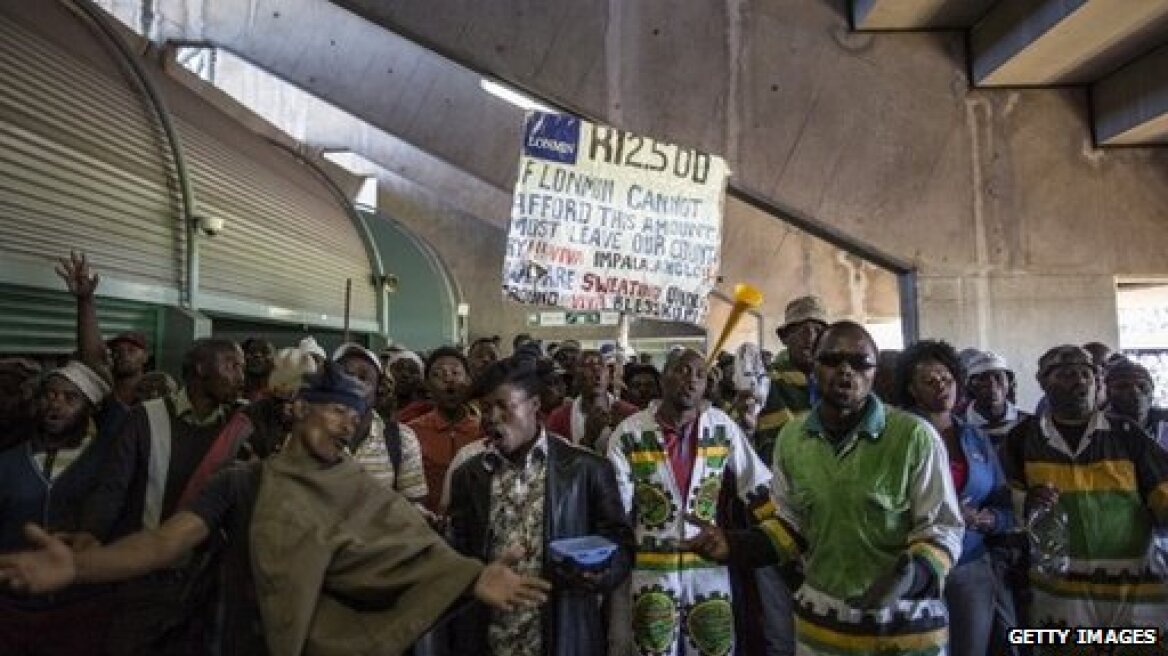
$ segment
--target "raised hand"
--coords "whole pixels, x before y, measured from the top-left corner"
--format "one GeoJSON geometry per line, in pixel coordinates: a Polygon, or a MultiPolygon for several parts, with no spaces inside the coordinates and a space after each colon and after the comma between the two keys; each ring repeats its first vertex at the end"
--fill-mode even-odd
{"type": "Polygon", "coordinates": [[[76,573],[73,553],[65,542],[51,535],[35,524],[27,524],[24,529],[25,537],[39,548],[31,551],[0,555],[0,584],[14,591],[40,594],[58,591],[70,585],[74,580],[76,573]]]}
{"type": "Polygon", "coordinates": [[[488,564],[481,572],[474,586],[473,593],[476,598],[497,610],[508,612],[524,607],[537,607],[547,602],[549,593],[552,588],[551,583],[541,578],[520,575],[511,568],[522,559],[522,551],[508,549],[499,559],[488,564]]]}
{"type": "Polygon", "coordinates": [[[709,560],[724,562],[728,559],[730,554],[729,545],[724,530],[709,522],[690,513],[685,515],[685,521],[699,528],[700,532],[695,536],[681,542],[681,548],[694,552],[709,560]]]}
{"type": "Polygon", "coordinates": [[[59,264],[54,270],[63,279],[70,293],[79,298],[87,298],[92,297],[100,281],[100,275],[91,273],[85,254],[71,251],[69,258],[59,258],[59,264]]]}

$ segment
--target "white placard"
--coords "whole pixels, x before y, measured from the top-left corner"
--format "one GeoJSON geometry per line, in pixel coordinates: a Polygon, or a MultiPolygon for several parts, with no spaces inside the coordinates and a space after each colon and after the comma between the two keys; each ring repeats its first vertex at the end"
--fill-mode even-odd
{"type": "Polygon", "coordinates": [[[578,311],[607,311],[702,324],[708,308],[708,295],[715,283],[719,268],[724,191],[728,172],[723,158],[568,116],[531,112],[527,117],[503,270],[504,297],[526,304],[547,305],[578,311]]]}

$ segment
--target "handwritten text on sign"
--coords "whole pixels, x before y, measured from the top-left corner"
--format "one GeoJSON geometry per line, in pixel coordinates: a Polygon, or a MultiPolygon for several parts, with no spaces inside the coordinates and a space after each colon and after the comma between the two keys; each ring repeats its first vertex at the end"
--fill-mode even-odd
{"type": "Polygon", "coordinates": [[[722,205],[727,169],[722,158],[570,117],[532,112],[527,119],[503,272],[504,296],[525,303],[556,306],[574,310],[616,311],[662,319],[701,323],[706,315],[708,294],[716,280],[720,259],[722,205]]]}

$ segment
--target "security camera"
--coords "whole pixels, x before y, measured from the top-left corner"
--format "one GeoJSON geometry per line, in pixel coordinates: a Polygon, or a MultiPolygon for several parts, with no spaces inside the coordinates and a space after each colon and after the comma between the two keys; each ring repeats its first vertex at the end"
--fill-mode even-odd
{"type": "Polygon", "coordinates": [[[394,274],[386,274],[383,279],[383,286],[386,292],[390,293],[394,293],[398,290],[399,284],[399,278],[394,274]]]}
{"type": "Polygon", "coordinates": [[[224,230],[226,223],[225,219],[212,217],[206,217],[199,219],[198,224],[203,233],[208,237],[213,237],[219,234],[224,230]]]}

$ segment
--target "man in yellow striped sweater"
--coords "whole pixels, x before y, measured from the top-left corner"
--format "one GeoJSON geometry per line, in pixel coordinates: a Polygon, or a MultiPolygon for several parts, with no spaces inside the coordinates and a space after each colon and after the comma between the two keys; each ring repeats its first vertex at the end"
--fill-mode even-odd
{"type": "Polygon", "coordinates": [[[1027,623],[1034,626],[1065,627],[1143,626],[1168,631],[1168,586],[1163,564],[1154,563],[1153,533],[1168,524],[1168,452],[1146,437],[1136,422],[1097,410],[1095,400],[1100,378],[1088,352],[1076,346],[1064,345],[1050,349],[1039,361],[1038,379],[1048,400],[1047,410],[1016,427],[1006,438],[1003,465],[1026,518],[1039,511],[1066,514],[1066,557],[1031,567],[1030,580],[1034,595],[1027,623]]]}

